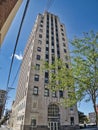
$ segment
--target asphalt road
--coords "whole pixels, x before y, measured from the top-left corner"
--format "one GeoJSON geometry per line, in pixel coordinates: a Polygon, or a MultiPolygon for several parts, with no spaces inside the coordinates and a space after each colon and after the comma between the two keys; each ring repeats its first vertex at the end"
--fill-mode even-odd
{"type": "MultiPolygon", "coordinates": [[[[98,128],[87,128],[85,129],[79,129],[82,130],[98,130],[98,128]]],[[[0,127],[0,130],[12,130],[12,129],[5,127],[0,127]]]]}

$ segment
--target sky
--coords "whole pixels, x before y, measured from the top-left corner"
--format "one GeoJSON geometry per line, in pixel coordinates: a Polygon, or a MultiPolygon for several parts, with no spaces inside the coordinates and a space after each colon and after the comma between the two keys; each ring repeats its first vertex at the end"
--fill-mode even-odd
{"type": "MultiPolygon", "coordinates": [[[[88,32],[91,30],[95,30],[93,31],[98,32],[98,0],[51,0],[51,5],[48,11],[52,13],[53,13],[59,17],[61,22],[65,24],[67,36],[69,41],[70,40],[74,38],[74,36],[82,37],[83,32],[88,32]]],[[[18,83],[18,76],[13,85],[12,84],[12,83],[17,72],[19,66],[22,60],[22,55],[31,31],[32,29],[37,16],[40,13],[44,13],[44,12],[46,9],[47,1],[49,0],[30,0],[29,6],[27,11],[26,15],[21,32],[15,56],[15,59],[13,64],[12,71],[9,83],[9,87],[11,87],[15,88],[14,90],[10,90],[9,93],[7,102],[6,107],[10,109],[11,107],[12,101],[14,100],[18,83]]],[[[0,52],[0,89],[6,89],[10,65],[14,47],[21,20],[23,12],[26,2],[26,0],[23,0],[23,2],[16,15],[13,21],[5,38],[1,47],[0,52]]],[[[83,113],[87,115],[90,112],[94,112],[93,107],[91,102],[87,103],[86,104],[83,100],[82,102],[78,104],[78,110],[82,111],[83,113]]],[[[70,43],[69,45],[69,49],[71,50],[70,43]]]]}

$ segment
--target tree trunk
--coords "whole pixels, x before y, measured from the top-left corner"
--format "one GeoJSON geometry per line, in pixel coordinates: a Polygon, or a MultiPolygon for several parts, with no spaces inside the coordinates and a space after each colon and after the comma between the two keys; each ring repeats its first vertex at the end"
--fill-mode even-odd
{"type": "Polygon", "coordinates": [[[93,104],[95,113],[96,119],[96,125],[98,128],[98,114],[96,110],[96,102],[97,101],[93,100],[93,104]]]}

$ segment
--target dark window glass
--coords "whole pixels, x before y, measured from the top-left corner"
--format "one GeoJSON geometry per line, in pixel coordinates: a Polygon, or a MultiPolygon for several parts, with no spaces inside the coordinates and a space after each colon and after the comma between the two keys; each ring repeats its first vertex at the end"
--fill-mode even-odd
{"type": "Polygon", "coordinates": [[[39,87],[35,86],[34,85],[33,92],[34,95],[38,95],[38,88],[39,87]]]}
{"type": "Polygon", "coordinates": [[[66,47],[66,44],[64,43],[63,42],[63,46],[66,47]]]}
{"type": "Polygon", "coordinates": [[[44,92],[44,96],[47,96],[48,98],[49,94],[49,89],[45,88],[44,92]]]}
{"type": "Polygon", "coordinates": [[[57,44],[57,48],[59,48],[59,44],[57,44]]]}
{"type": "Polygon", "coordinates": [[[49,55],[47,53],[46,55],[46,59],[49,59],[49,55]]]}
{"type": "Polygon", "coordinates": [[[35,81],[39,81],[39,75],[35,74],[34,79],[35,81]]]}
{"type": "Polygon", "coordinates": [[[47,25],[48,30],[49,29],[49,25],[47,25]]]}
{"type": "Polygon", "coordinates": [[[51,39],[54,40],[54,37],[52,35],[51,39]]]}
{"type": "Polygon", "coordinates": [[[69,68],[69,66],[66,62],[65,66],[66,64],[66,68],[69,68]]]}
{"type": "Polygon", "coordinates": [[[54,53],[54,49],[52,49],[52,53],[54,53]]]}
{"type": "Polygon", "coordinates": [[[36,68],[34,69],[39,70],[40,70],[40,64],[36,64],[36,68]]]}
{"type": "Polygon", "coordinates": [[[70,111],[73,111],[74,110],[73,107],[70,107],[70,111]]]}
{"type": "Polygon", "coordinates": [[[54,35],[54,32],[52,31],[51,30],[51,34],[54,35]]]}
{"type": "Polygon", "coordinates": [[[41,23],[43,23],[43,20],[41,20],[41,23]]]}
{"type": "Polygon", "coordinates": [[[36,126],[36,119],[31,119],[31,124],[32,126],[36,126]]]}
{"type": "Polygon", "coordinates": [[[36,59],[39,60],[41,59],[41,56],[39,55],[37,55],[36,59]]]}
{"type": "Polygon", "coordinates": [[[45,72],[45,78],[48,78],[49,77],[49,73],[47,72],[45,72]]]}
{"type": "Polygon", "coordinates": [[[46,44],[49,44],[49,41],[46,41],[46,44]]]}
{"type": "Polygon", "coordinates": [[[61,90],[60,89],[59,94],[60,98],[63,98],[63,91],[61,90]]]}
{"type": "Polygon", "coordinates": [[[63,41],[65,41],[65,38],[62,38],[63,41]]]}
{"type": "Polygon", "coordinates": [[[52,63],[54,63],[55,59],[54,55],[53,57],[52,55],[52,63]]]}
{"type": "Polygon", "coordinates": [[[51,28],[52,32],[54,29],[52,26],[51,28]]]}
{"type": "Polygon", "coordinates": [[[43,27],[42,23],[40,26],[41,27],[43,27]]]}
{"type": "Polygon", "coordinates": [[[49,30],[47,30],[47,34],[49,34],[49,30]]]}
{"type": "Polygon", "coordinates": [[[46,47],[46,51],[49,51],[49,49],[50,48],[46,47]]]}
{"type": "Polygon", "coordinates": [[[67,52],[65,48],[64,50],[65,54],[67,52]]]}
{"type": "Polygon", "coordinates": [[[52,45],[54,46],[54,41],[52,41],[52,45]]]}
{"type": "Polygon", "coordinates": [[[42,38],[42,34],[39,34],[39,38],[42,38]]]}
{"type": "Polygon", "coordinates": [[[63,31],[62,27],[61,30],[62,31],[63,31]]]}
{"type": "Polygon", "coordinates": [[[41,48],[39,47],[38,46],[37,51],[41,52],[41,48]]]}
{"type": "Polygon", "coordinates": [[[47,33],[46,38],[49,38],[49,35],[47,33]]]}
{"type": "Polygon", "coordinates": [[[70,124],[73,125],[74,125],[74,117],[70,117],[70,124]]]}
{"type": "Polygon", "coordinates": [[[62,36],[64,36],[64,33],[62,33],[62,36]]]}
{"type": "Polygon", "coordinates": [[[56,38],[56,42],[59,42],[58,38],[56,38]]]}

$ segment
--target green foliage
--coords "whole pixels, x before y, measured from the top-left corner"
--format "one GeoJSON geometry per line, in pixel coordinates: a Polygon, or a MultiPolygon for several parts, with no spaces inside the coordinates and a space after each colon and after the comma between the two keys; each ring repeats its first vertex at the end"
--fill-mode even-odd
{"type": "MultiPolygon", "coordinates": [[[[92,101],[94,108],[96,114],[96,100],[98,96],[98,33],[95,33],[92,31],[88,33],[84,33],[82,38],[79,38],[75,37],[74,40],[71,41],[71,43],[73,47],[72,56],[72,62],[74,79],[76,88],[76,92],[80,98],[81,101],[86,95],[87,97],[86,102],[91,101],[92,101]]],[[[97,116],[96,119],[97,121],[97,116]]]]}
{"type": "Polygon", "coordinates": [[[60,99],[60,104],[66,107],[72,106],[76,104],[76,98],[75,93],[74,82],[72,74],[72,69],[70,68],[66,68],[66,66],[64,62],[60,59],[56,59],[54,63],[52,64],[50,64],[46,62],[44,65],[45,70],[49,72],[49,79],[48,88],[52,91],[60,91],[58,90],[66,91],[66,97],[64,97],[60,99]]]}
{"type": "Polygon", "coordinates": [[[98,96],[98,33],[95,33],[92,31],[88,33],[83,33],[83,36],[84,37],[80,38],[75,37],[71,42],[72,48],[73,50],[71,56],[72,54],[72,67],[68,68],[66,68],[65,64],[62,60],[58,59],[57,58],[53,64],[51,64],[45,63],[45,67],[44,70],[47,70],[49,73],[49,82],[48,86],[50,90],[55,91],[61,90],[66,91],[66,97],[62,98],[60,103],[64,105],[66,107],[74,105],[77,101],[81,101],[85,97],[87,97],[86,102],[91,101],[92,101],[96,115],[96,121],[98,120],[97,116],[96,107],[96,100],[98,96]]]}

